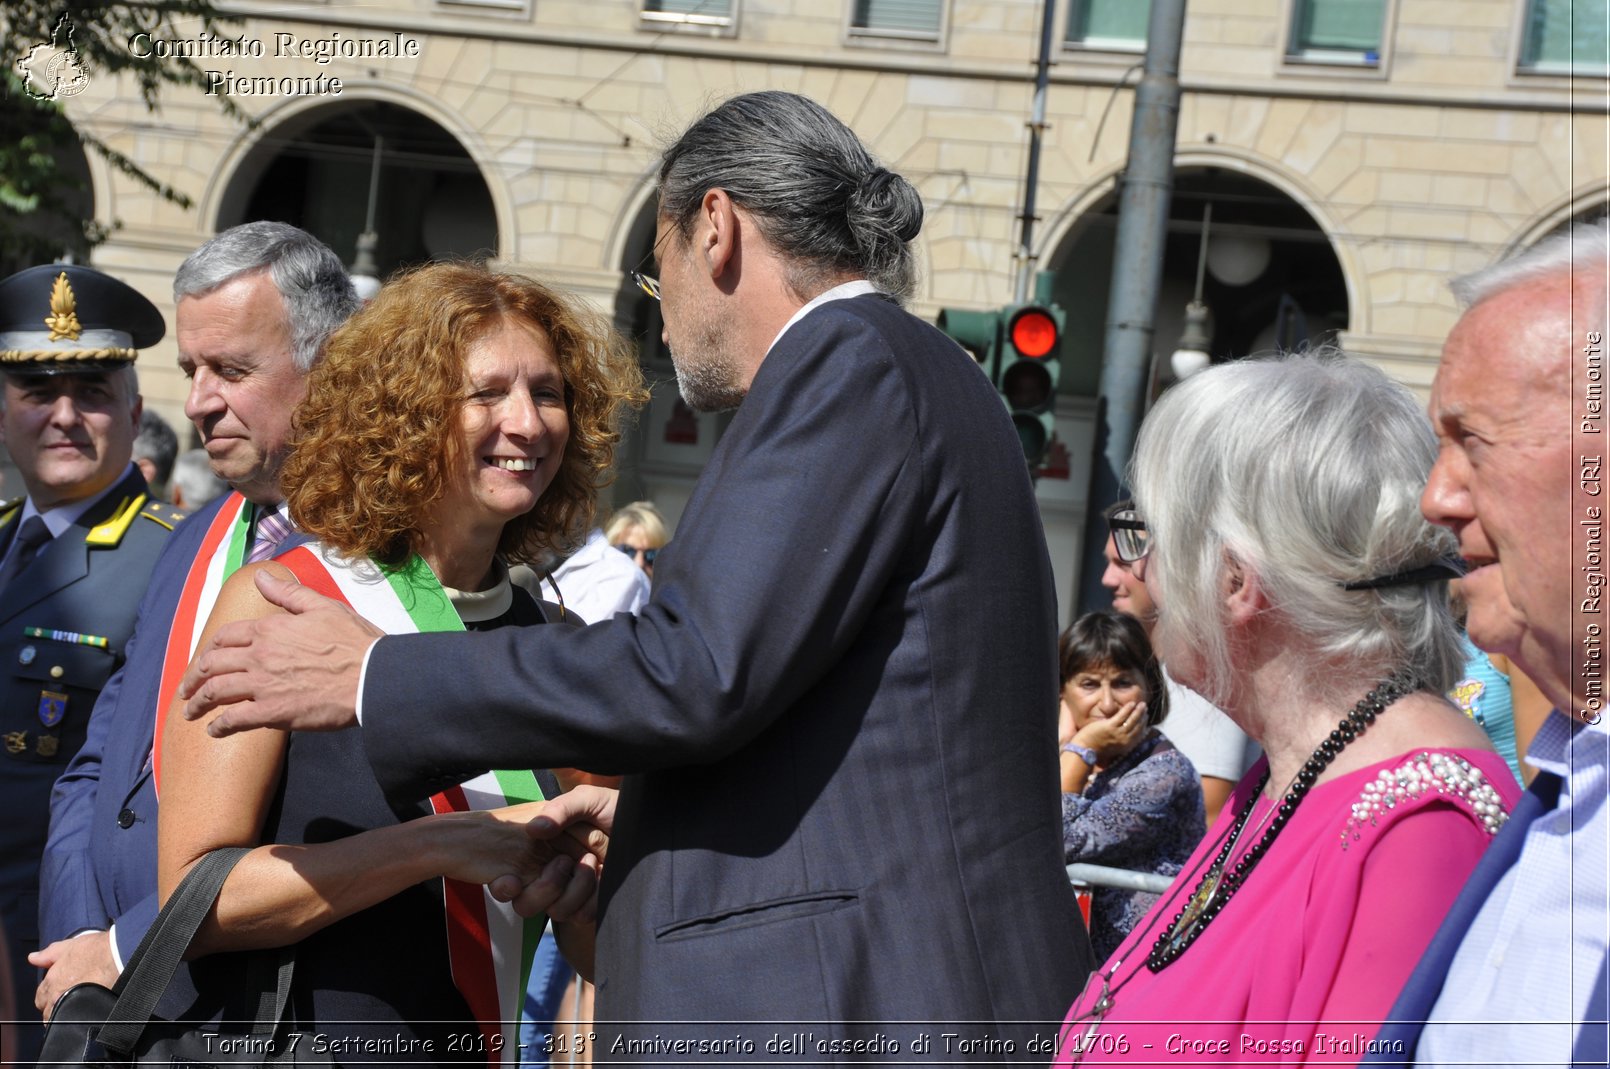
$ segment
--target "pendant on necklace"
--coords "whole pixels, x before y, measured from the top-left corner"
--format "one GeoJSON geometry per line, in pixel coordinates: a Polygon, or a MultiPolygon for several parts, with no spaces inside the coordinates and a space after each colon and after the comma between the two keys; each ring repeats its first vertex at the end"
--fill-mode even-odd
{"type": "Polygon", "coordinates": [[[1177,953],[1194,939],[1197,929],[1204,921],[1204,914],[1217,896],[1224,876],[1224,865],[1222,861],[1212,868],[1197,888],[1180,917],[1168,928],[1165,952],[1177,953]]]}

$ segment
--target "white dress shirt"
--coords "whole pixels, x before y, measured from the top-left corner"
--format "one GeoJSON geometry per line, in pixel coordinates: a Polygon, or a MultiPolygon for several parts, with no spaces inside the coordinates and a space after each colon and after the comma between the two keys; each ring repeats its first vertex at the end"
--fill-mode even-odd
{"type": "Polygon", "coordinates": [[[611,619],[618,612],[637,613],[650,597],[650,582],[645,572],[630,558],[608,543],[600,529],[590,531],[587,542],[553,571],[552,576],[568,611],[573,611],[584,623],[591,624],[611,619]]]}
{"type": "Polygon", "coordinates": [[[1579,1023],[1589,1016],[1602,1017],[1605,1008],[1586,1005],[1607,953],[1607,844],[1610,840],[1610,822],[1607,818],[1607,767],[1610,763],[1610,724],[1584,725],[1554,711],[1538,730],[1526,761],[1563,780],[1558,805],[1529,826],[1517,862],[1500,878],[1462,941],[1418,1046],[1418,1065],[1501,1066],[1569,1065],[1579,1023]]]}

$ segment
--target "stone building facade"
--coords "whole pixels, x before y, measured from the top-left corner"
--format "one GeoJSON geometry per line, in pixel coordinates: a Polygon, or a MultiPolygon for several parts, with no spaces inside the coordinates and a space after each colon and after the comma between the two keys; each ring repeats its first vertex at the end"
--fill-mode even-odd
{"type": "MultiPolygon", "coordinates": [[[[95,216],[120,227],[94,258],[168,308],[171,273],[186,253],[219,229],[267,213],[310,227],[349,258],[368,211],[373,135],[381,137],[377,216],[380,270],[433,255],[483,253],[501,265],[561,281],[614,311],[622,328],[640,335],[652,378],[670,380],[655,316],[626,276],[650,252],[656,150],[701,110],[735,92],[776,87],[820,99],[920,189],[927,207],[916,314],[1001,305],[1013,294],[1039,12],[1036,0],[423,0],[284,3],[232,0],[231,39],[130,42],[151,51],[188,49],[215,78],[215,94],[168,92],[155,116],[121,83],[103,74],[66,104],[69,117],[195,199],[193,210],[175,208],[90,157],[95,216]],[[249,127],[223,114],[223,95],[256,121],[249,127]]],[[[1167,363],[1194,280],[1204,207],[1213,204],[1211,239],[1249,249],[1251,281],[1208,281],[1217,359],[1241,355],[1265,344],[1331,336],[1423,392],[1455,313],[1445,282],[1572,219],[1604,211],[1610,174],[1603,0],[1189,0],[1184,32],[1175,201],[1155,343],[1167,363]]],[[[1145,41],[1140,0],[1054,0],[1057,44],[1049,94],[1032,266],[1055,272],[1054,293],[1070,314],[1057,428],[1066,451],[1039,487],[1067,615],[1085,491],[1091,404],[1099,364],[1116,185],[1126,157],[1133,86],[1145,41]]],[[[690,415],[664,385],[634,434],[616,499],[653,495],[675,516],[723,420],[690,415]]],[[[146,395],[180,427],[183,390],[170,341],[143,362],[146,395]]]]}

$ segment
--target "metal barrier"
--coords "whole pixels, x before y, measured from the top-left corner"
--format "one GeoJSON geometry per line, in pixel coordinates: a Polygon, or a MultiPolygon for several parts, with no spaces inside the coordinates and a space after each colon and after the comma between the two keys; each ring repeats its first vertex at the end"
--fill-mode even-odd
{"type": "Polygon", "coordinates": [[[1174,878],[1153,873],[1127,870],[1092,864],[1077,863],[1066,866],[1067,875],[1071,882],[1090,886],[1100,886],[1152,893],[1163,893],[1172,882],[1174,878]]]}
{"type": "Polygon", "coordinates": [[[1153,873],[1121,869],[1092,864],[1076,863],[1066,866],[1066,873],[1075,890],[1078,906],[1087,930],[1090,924],[1091,889],[1096,886],[1111,887],[1126,890],[1161,894],[1170,884],[1173,878],[1153,873]]]}

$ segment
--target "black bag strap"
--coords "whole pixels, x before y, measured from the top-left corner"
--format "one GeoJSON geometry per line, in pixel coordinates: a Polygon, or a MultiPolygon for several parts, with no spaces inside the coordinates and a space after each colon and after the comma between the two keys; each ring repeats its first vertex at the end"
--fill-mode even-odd
{"type": "MultiPolygon", "coordinates": [[[[125,966],[111,993],[118,999],[96,1039],[106,1049],[126,1054],[133,1051],[201,923],[209,913],[229,873],[250,850],[241,846],[215,849],[196,863],[164,906],[125,966]]],[[[265,991],[258,1007],[258,1021],[272,1031],[279,1023],[287,1003],[294,964],[294,950],[287,948],[282,951],[275,988],[265,991]]]]}

